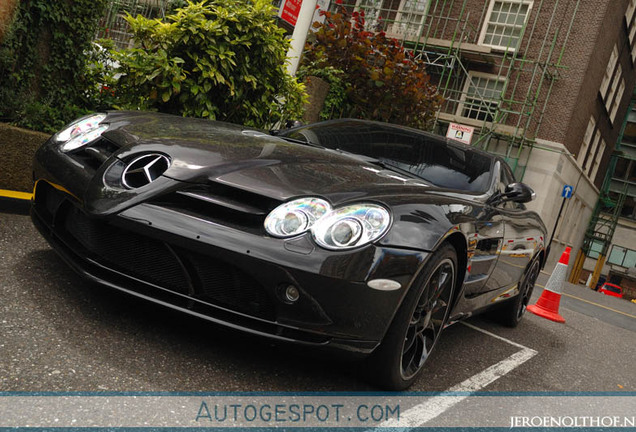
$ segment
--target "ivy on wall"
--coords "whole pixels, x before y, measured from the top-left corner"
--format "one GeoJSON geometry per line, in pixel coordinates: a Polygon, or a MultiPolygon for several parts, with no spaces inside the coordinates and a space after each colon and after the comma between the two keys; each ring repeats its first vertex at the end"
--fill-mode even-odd
{"type": "Polygon", "coordinates": [[[18,6],[14,21],[0,47],[0,120],[13,122],[21,126],[43,131],[52,132],[92,107],[85,90],[94,84],[86,82],[85,66],[93,38],[106,4],[106,0],[21,0],[18,6]]]}

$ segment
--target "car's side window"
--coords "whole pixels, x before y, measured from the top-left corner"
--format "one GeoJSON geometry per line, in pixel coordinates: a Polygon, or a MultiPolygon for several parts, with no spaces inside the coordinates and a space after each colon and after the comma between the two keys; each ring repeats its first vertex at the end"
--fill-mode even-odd
{"type": "MultiPolygon", "coordinates": [[[[508,167],[504,163],[500,163],[499,168],[499,179],[498,188],[501,193],[505,192],[506,187],[515,181],[514,177],[508,167]]],[[[522,208],[519,203],[508,200],[503,203],[503,207],[507,209],[518,209],[522,208]]]]}

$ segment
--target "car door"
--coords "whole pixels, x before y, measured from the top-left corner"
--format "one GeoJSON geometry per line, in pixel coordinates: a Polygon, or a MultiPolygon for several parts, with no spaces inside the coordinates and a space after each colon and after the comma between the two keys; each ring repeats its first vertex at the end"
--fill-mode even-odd
{"type": "MultiPolygon", "coordinates": [[[[504,223],[504,232],[503,243],[496,269],[493,274],[499,287],[511,287],[519,281],[533,255],[538,243],[542,240],[537,237],[537,228],[527,216],[525,205],[508,200],[499,202],[496,206],[504,223]]],[[[515,182],[514,177],[507,164],[498,160],[500,180],[497,184],[498,191],[503,193],[507,185],[515,182]]]]}
{"type": "Polygon", "coordinates": [[[475,233],[468,239],[469,253],[469,264],[467,277],[465,281],[465,296],[470,297],[474,297],[489,291],[499,288],[499,284],[496,277],[493,280],[493,272],[496,268],[503,242],[504,234],[504,222],[502,217],[498,210],[486,204],[478,213],[475,220],[475,233]]]}

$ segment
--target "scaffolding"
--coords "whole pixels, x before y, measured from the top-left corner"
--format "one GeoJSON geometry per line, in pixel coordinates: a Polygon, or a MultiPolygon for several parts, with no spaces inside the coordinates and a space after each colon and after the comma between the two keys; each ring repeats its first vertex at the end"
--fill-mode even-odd
{"type": "Polygon", "coordinates": [[[384,31],[388,36],[400,40],[404,47],[427,63],[429,72],[445,101],[437,115],[433,131],[445,135],[445,127],[451,122],[476,127],[472,145],[504,157],[513,169],[517,178],[522,179],[542,124],[546,120],[544,114],[555,84],[561,77],[564,69],[563,58],[581,0],[497,0],[485,1],[481,4],[468,0],[355,0],[350,0],[349,10],[364,11],[367,28],[384,31]]]}
{"type": "Polygon", "coordinates": [[[96,39],[106,38],[112,40],[117,48],[125,48],[131,45],[133,35],[125,18],[128,15],[134,16],[141,15],[148,18],[159,18],[164,19],[168,9],[174,3],[174,0],[109,0],[104,17],[102,18],[96,35],[96,39]]]}

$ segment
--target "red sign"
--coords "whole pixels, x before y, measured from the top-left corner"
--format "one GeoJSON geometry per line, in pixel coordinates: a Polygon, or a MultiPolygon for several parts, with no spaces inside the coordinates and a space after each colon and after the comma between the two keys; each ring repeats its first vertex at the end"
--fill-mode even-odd
{"type": "Polygon", "coordinates": [[[293,26],[295,26],[297,21],[302,1],[303,0],[285,0],[280,14],[281,19],[287,22],[293,26]]]}

